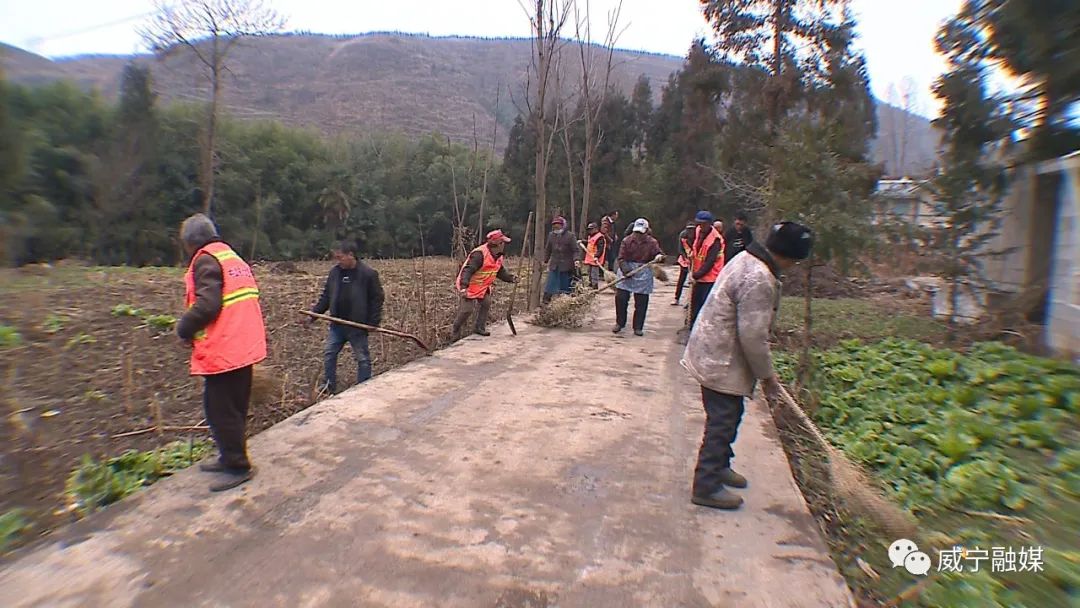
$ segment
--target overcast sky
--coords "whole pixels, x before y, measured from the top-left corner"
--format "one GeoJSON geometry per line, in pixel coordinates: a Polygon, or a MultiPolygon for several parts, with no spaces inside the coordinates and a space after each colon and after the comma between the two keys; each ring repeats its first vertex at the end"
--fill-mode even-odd
{"type": "MultiPolygon", "coordinates": [[[[438,35],[529,36],[529,24],[517,0],[266,0],[288,18],[288,29],[340,34],[391,30],[438,35]]],[[[51,57],[90,53],[123,54],[145,51],[134,29],[153,11],[152,0],[6,0],[0,4],[0,41],[51,57]]],[[[958,10],[962,0],[852,0],[851,5],[859,20],[859,45],[866,53],[875,96],[889,101],[889,87],[908,77],[914,81],[920,114],[935,115],[937,104],[930,92],[931,84],[944,67],[932,45],[939,24],[958,10]]],[[[709,29],[701,13],[698,0],[623,0],[622,23],[628,26],[618,43],[620,47],[683,56],[695,37],[709,35],[709,29]]],[[[591,0],[594,37],[603,35],[607,13],[618,0],[591,0]]]]}

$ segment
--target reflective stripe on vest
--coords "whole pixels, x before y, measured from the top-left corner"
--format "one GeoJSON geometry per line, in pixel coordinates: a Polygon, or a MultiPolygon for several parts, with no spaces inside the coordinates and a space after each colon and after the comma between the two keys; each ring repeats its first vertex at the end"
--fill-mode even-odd
{"type": "Polygon", "coordinates": [[[604,266],[606,259],[607,247],[598,259],[596,254],[599,241],[606,238],[602,233],[598,232],[589,239],[585,255],[584,264],[591,266],[604,266]]]}
{"type": "Polygon", "coordinates": [[[455,284],[458,290],[466,289],[466,299],[480,299],[485,297],[491,290],[499,271],[503,264],[503,257],[494,258],[486,244],[474,249],[466,259],[458,273],[455,284]],[[479,250],[483,256],[483,265],[472,276],[467,287],[461,286],[461,278],[471,256],[479,250]]]}
{"type": "MultiPolygon", "coordinates": [[[[691,257],[693,262],[691,270],[695,273],[699,270],[704,263],[709,250],[717,239],[721,239],[721,248],[712,267],[697,281],[705,283],[714,283],[723,267],[724,261],[722,236],[710,225],[709,232],[705,237],[696,250],[693,251],[691,257]]],[[[694,243],[698,243],[701,227],[695,228],[694,243]]]]}
{"type": "Polygon", "coordinates": [[[195,262],[200,255],[207,254],[213,257],[221,267],[223,280],[221,310],[217,318],[195,336],[190,365],[192,375],[210,375],[236,370],[262,361],[267,355],[264,323],[258,299],[259,291],[250,267],[226,243],[216,242],[204,246],[193,255],[185,276],[185,305],[189,310],[196,302],[194,271],[195,262]]]}

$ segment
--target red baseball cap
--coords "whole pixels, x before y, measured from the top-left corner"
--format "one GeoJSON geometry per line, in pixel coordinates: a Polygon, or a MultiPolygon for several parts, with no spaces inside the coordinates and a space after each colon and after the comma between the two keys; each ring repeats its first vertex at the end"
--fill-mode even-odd
{"type": "Polygon", "coordinates": [[[505,236],[505,234],[499,229],[489,232],[486,236],[487,242],[500,242],[507,243],[512,242],[510,238],[505,236]]]}

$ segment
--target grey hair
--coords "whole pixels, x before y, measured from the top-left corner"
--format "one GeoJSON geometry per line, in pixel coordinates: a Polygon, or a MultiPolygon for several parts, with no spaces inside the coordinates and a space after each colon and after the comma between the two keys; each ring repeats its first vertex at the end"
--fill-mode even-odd
{"type": "Polygon", "coordinates": [[[219,236],[216,227],[210,218],[200,212],[187,218],[182,224],[180,230],[180,238],[186,244],[193,246],[201,246],[213,239],[219,236]]]}

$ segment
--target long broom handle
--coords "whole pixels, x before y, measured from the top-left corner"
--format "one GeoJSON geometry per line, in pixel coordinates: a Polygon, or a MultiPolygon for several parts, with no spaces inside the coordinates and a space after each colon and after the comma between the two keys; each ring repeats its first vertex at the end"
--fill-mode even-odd
{"type": "Polygon", "coordinates": [[[530,212],[527,221],[525,231],[523,238],[521,259],[519,261],[518,272],[515,276],[516,280],[512,289],[510,301],[508,309],[508,316],[512,313],[516,299],[516,292],[521,281],[524,267],[525,257],[529,240],[529,232],[532,224],[533,216],[533,212],[530,212]]]}
{"type": "Polygon", "coordinates": [[[306,310],[299,310],[300,313],[319,319],[348,326],[411,340],[429,353],[431,349],[417,336],[403,332],[370,325],[364,324],[306,310]]]}
{"type": "Polygon", "coordinates": [[[622,278],[607,284],[592,293],[598,293],[610,289],[619,283],[644,270],[645,269],[650,269],[653,264],[657,263],[655,259],[625,274],[622,278]]]}

